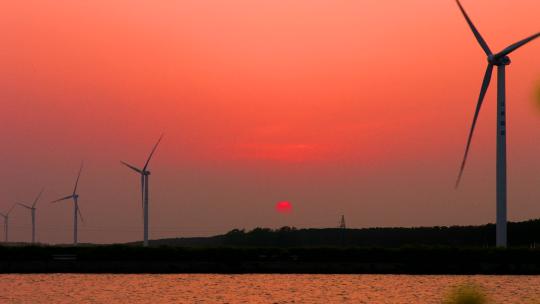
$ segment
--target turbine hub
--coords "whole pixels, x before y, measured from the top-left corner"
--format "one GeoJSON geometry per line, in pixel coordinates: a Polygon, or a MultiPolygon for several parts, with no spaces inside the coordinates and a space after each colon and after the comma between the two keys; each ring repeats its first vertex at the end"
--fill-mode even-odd
{"type": "Polygon", "coordinates": [[[489,56],[488,57],[488,61],[492,64],[497,66],[508,65],[512,62],[508,56],[499,57],[491,55],[489,56]]]}
{"type": "Polygon", "coordinates": [[[147,176],[151,174],[151,172],[149,171],[144,171],[143,174],[147,176]]]}

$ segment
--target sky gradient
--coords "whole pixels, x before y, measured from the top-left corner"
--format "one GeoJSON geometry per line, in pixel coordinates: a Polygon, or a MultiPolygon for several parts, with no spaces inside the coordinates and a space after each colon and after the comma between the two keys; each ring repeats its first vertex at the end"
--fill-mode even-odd
{"type": "MultiPolygon", "coordinates": [[[[140,240],[143,232],[138,176],[120,164],[120,159],[141,166],[161,132],[166,134],[150,165],[150,238],[209,235],[239,228],[294,226],[299,227],[336,227],[343,213],[350,227],[478,224],[495,221],[495,74],[482,111],[460,190],[453,189],[487,60],[454,1],[399,0],[335,1],[302,0],[296,1],[193,1],[1,1],[0,5],[0,129],[2,169],[0,175],[0,211],[6,211],[14,201],[30,202],[43,186],[45,191],[37,211],[37,239],[42,242],[69,243],[72,237],[72,203],[49,204],[52,200],[70,194],[81,159],[86,162],[80,183],[80,207],[87,221],[79,229],[80,242],[111,242],[140,240]],[[293,211],[285,214],[274,211],[278,201],[290,201],[293,211]]],[[[511,221],[540,218],[540,101],[535,100],[540,86],[540,41],[535,41],[512,54],[512,63],[507,70],[508,160],[508,214],[511,221]]],[[[540,30],[540,2],[535,0],[463,1],[463,5],[494,52],[540,30]]],[[[10,240],[25,241],[30,238],[30,213],[19,207],[11,214],[10,240]]]]}

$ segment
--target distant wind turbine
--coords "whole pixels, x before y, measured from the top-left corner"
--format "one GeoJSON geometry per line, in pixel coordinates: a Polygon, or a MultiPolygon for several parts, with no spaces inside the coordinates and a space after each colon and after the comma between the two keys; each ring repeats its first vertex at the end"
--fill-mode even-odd
{"type": "Polygon", "coordinates": [[[31,212],[32,232],[32,244],[36,243],[35,242],[35,215],[36,209],[35,207],[37,203],[43,192],[43,189],[42,189],[37,196],[33,202],[31,206],[21,203],[17,203],[21,206],[30,210],[31,212]]]}
{"type": "Polygon", "coordinates": [[[77,177],[73,192],[72,194],[61,198],[56,200],[50,203],[55,203],[61,201],[69,199],[73,199],[74,205],[74,224],[73,229],[74,227],[73,240],[73,244],[76,245],[78,244],[78,229],[77,231],[78,223],[78,215],[80,215],[82,223],[83,221],[84,223],[83,217],[78,205],[78,200],[79,196],[77,193],[77,188],[79,180],[83,167],[83,163],[81,163],[80,169],[77,177]]]}
{"type": "Polygon", "coordinates": [[[144,246],[148,246],[148,219],[149,197],[149,185],[148,178],[149,180],[150,171],[147,170],[149,163],[163,136],[162,134],[153,148],[147,160],[142,169],[140,169],[123,161],[121,163],[133,170],[137,172],[141,175],[141,192],[143,215],[144,226],[143,237],[143,242],[144,246]]]}
{"type": "Polygon", "coordinates": [[[9,210],[6,214],[0,213],[0,217],[1,215],[4,219],[4,233],[5,235],[4,240],[7,244],[8,240],[8,236],[9,220],[9,216],[12,211],[14,208],[16,204],[14,204],[9,210]]]}
{"type": "Polygon", "coordinates": [[[506,170],[506,129],[505,80],[505,66],[510,64],[510,59],[508,55],[525,44],[540,36],[540,32],[515,43],[507,47],[498,53],[493,54],[487,44],[478,31],[463,8],[459,0],[456,1],[459,7],[475,37],[487,56],[487,66],[468,138],[463,159],[456,184],[456,189],[460,182],[465,166],[474,130],[483,101],[485,95],[489,85],[494,66],[497,66],[497,116],[496,175],[496,247],[507,247],[507,193],[506,170]]]}

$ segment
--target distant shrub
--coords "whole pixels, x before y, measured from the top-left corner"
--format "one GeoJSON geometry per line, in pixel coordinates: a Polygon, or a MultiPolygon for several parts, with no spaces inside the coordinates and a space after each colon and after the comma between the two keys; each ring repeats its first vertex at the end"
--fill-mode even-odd
{"type": "Polygon", "coordinates": [[[484,294],[479,286],[472,284],[465,284],[456,287],[451,291],[443,302],[443,304],[487,304],[488,300],[485,294],[484,294]]]}

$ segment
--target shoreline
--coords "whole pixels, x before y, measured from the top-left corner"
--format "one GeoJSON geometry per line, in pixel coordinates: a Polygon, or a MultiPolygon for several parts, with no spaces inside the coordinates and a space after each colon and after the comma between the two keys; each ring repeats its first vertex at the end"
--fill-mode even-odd
{"type": "Polygon", "coordinates": [[[0,273],[174,273],[210,273],[233,274],[257,273],[310,274],[442,274],[469,275],[476,274],[491,275],[540,275],[540,250],[525,248],[512,248],[506,249],[484,248],[419,247],[393,248],[234,248],[225,247],[203,248],[169,247],[152,247],[146,248],[134,246],[113,245],[107,246],[69,247],[47,246],[28,246],[12,247],[0,246],[0,273]]]}
{"type": "Polygon", "coordinates": [[[468,267],[471,265],[451,265],[451,267],[424,266],[383,263],[369,263],[339,264],[335,263],[299,264],[294,265],[286,263],[245,263],[233,265],[203,262],[199,263],[184,263],[180,262],[166,263],[157,262],[149,263],[113,262],[77,262],[73,263],[37,262],[0,263],[0,274],[47,274],[62,273],[85,274],[232,274],[360,274],[416,275],[540,275],[540,265],[496,264],[484,264],[477,267],[468,267]]]}

